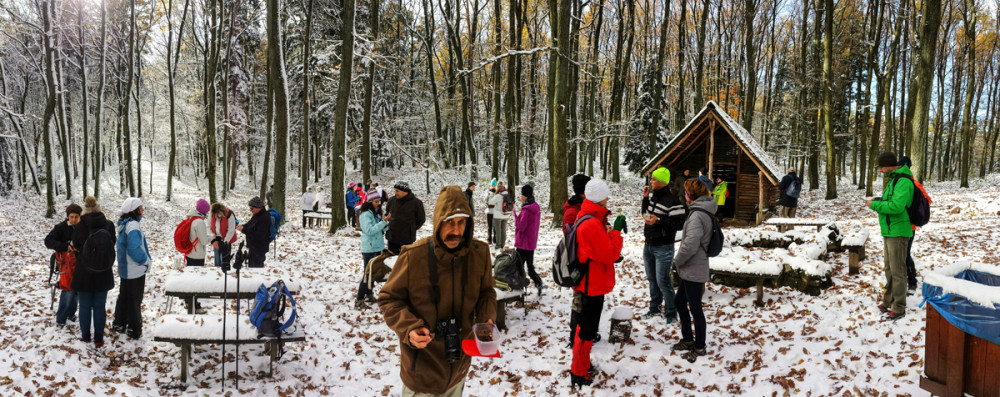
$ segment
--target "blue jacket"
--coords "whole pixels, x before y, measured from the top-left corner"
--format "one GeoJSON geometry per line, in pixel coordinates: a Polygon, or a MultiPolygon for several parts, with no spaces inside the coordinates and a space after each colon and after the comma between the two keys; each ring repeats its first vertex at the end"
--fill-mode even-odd
{"type": "Polygon", "coordinates": [[[140,227],[140,221],[130,218],[120,219],[116,226],[117,240],[116,246],[119,276],[121,279],[135,279],[144,276],[148,271],[151,260],[147,243],[145,236],[140,227]]]}
{"type": "Polygon", "coordinates": [[[388,228],[387,222],[375,216],[374,211],[362,211],[360,217],[360,221],[362,233],[361,242],[361,253],[374,253],[381,252],[385,247],[383,234],[388,228]]]}
{"type": "Polygon", "coordinates": [[[357,194],[352,190],[349,190],[346,194],[346,206],[347,206],[352,208],[356,206],[359,198],[357,194]]]}

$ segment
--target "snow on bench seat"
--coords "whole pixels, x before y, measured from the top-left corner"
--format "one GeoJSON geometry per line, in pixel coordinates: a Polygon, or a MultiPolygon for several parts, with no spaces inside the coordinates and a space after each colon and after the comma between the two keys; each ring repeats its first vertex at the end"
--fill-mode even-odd
{"type": "Polygon", "coordinates": [[[849,232],[844,234],[844,238],[841,242],[842,246],[864,246],[869,238],[870,233],[869,229],[865,228],[861,228],[859,229],[855,229],[849,232]]]}
{"type": "Polygon", "coordinates": [[[844,234],[844,238],[841,242],[841,247],[848,251],[849,261],[849,274],[857,274],[860,272],[859,263],[866,258],[865,248],[871,232],[867,228],[861,227],[844,234]]]}
{"type": "Polygon", "coordinates": [[[764,259],[765,250],[750,250],[740,247],[734,247],[730,250],[724,250],[721,256],[709,259],[709,266],[711,271],[723,271],[733,273],[753,275],[759,275],[778,276],[782,271],[783,266],[779,261],[764,259]]]}
{"type": "MultiPolygon", "coordinates": [[[[280,278],[275,277],[241,274],[238,291],[235,273],[227,274],[228,281],[224,281],[221,273],[216,267],[208,267],[201,269],[184,268],[184,272],[168,276],[163,284],[167,294],[176,293],[191,293],[221,294],[225,288],[228,293],[242,292],[247,293],[254,293],[261,284],[269,286],[280,278]]],[[[297,282],[284,280],[286,286],[293,294],[298,292],[299,286],[297,282]]]]}
{"type": "Polygon", "coordinates": [[[226,319],[225,338],[223,338],[223,315],[188,315],[168,314],[162,316],[155,321],[153,334],[154,340],[161,341],[185,340],[190,341],[203,341],[209,343],[236,342],[237,323],[239,326],[239,341],[257,341],[257,330],[249,321],[248,316],[240,316],[238,323],[235,314],[228,315],[226,319]]]}
{"type": "Polygon", "coordinates": [[[807,226],[824,226],[831,223],[834,223],[834,220],[828,219],[806,218],[789,218],[773,217],[766,220],[764,223],[770,225],[784,225],[807,226]]]}
{"type": "Polygon", "coordinates": [[[506,314],[507,312],[506,307],[507,303],[520,302],[526,314],[527,308],[524,299],[526,295],[525,290],[513,290],[507,291],[496,288],[495,287],[497,307],[497,313],[495,323],[499,329],[506,330],[506,314]]]}

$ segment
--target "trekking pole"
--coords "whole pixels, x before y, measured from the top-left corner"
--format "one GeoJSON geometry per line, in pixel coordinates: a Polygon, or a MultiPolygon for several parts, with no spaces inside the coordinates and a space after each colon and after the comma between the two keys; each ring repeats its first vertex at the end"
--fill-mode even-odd
{"type": "Polygon", "coordinates": [[[237,289],[237,296],[236,303],[237,301],[236,320],[236,357],[235,361],[236,371],[236,384],[237,392],[239,389],[238,383],[240,378],[239,373],[239,329],[240,301],[239,294],[241,293],[240,284],[240,271],[246,258],[243,248],[245,242],[241,242],[238,248],[235,259],[234,268],[236,273],[237,289]]]}
{"type": "MultiPolygon", "coordinates": [[[[225,390],[225,356],[226,334],[227,332],[226,327],[227,323],[226,319],[228,296],[227,294],[228,290],[228,276],[229,264],[224,254],[220,259],[221,269],[223,273],[224,284],[223,295],[223,326],[222,341],[223,339],[222,348],[222,380],[221,378],[222,389],[225,390]]],[[[226,243],[219,242],[220,246],[226,243]]]]}

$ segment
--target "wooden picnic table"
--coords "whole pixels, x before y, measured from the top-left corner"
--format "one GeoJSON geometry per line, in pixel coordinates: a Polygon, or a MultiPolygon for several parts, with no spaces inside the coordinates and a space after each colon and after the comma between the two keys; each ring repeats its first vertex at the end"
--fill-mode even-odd
{"type": "Polygon", "coordinates": [[[217,315],[180,315],[168,314],[157,319],[153,333],[155,342],[165,342],[177,345],[181,350],[181,383],[187,382],[188,374],[188,364],[191,354],[191,346],[202,344],[234,345],[262,344],[267,345],[269,356],[269,376],[273,374],[273,363],[279,358],[278,353],[281,344],[288,342],[303,342],[307,340],[303,329],[296,322],[294,331],[279,338],[267,337],[257,338],[257,329],[250,324],[248,317],[240,316],[238,327],[235,315],[230,315],[225,328],[225,337],[223,337],[223,316],[217,315]],[[237,327],[240,332],[237,339],[237,327]]]}
{"type": "Polygon", "coordinates": [[[508,303],[520,303],[526,314],[527,308],[525,304],[525,299],[526,294],[524,290],[512,290],[508,291],[496,289],[497,313],[497,317],[495,323],[499,329],[506,330],[506,314],[507,312],[506,307],[508,303]]]}
{"type": "Polygon", "coordinates": [[[308,212],[302,215],[306,221],[306,225],[310,227],[315,226],[329,226],[332,221],[332,216],[331,212],[308,212]]]}
{"type": "MultiPolygon", "coordinates": [[[[237,290],[237,281],[234,273],[227,274],[227,280],[223,280],[221,272],[214,268],[206,268],[194,270],[186,267],[185,272],[168,276],[164,284],[165,292],[167,299],[167,312],[169,312],[172,305],[173,298],[178,298],[190,303],[198,299],[221,299],[225,298],[234,299],[253,299],[260,284],[269,286],[278,278],[255,275],[241,274],[239,285],[239,290],[237,290]]],[[[286,286],[293,295],[298,293],[299,287],[297,283],[285,281],[286,286]]],[[[188,314],[194,314],[195,304],[187,304],[188,314]]]]}

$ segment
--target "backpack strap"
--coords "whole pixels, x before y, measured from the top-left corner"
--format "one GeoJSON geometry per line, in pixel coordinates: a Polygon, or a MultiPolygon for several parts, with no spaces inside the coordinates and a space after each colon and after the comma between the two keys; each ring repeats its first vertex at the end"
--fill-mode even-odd
{"type": "MultiPolygon", "coordinates": [[[[714,234],[715,230],[715,217],[705,209],[693,207],[689,207],[692,212],[701,212],[709,216],[712,225],[712,229],[710,233],[714,234]]],[[[707,254],[708,252],[708,245],[711,244],[711,235],[708,244],[699,244],[707,254]]]]}
{"type": "Polygon", "coordinates": [[[297,316],[297,308],[294,299],[284,283],[282,283],[282,290],[278,292],[284,294],[289,300],[291,304],[292,311],[289,317],[284,324],[279,327],[278,330],[283,332],[285,330],[293,323],[297,316]]]}

